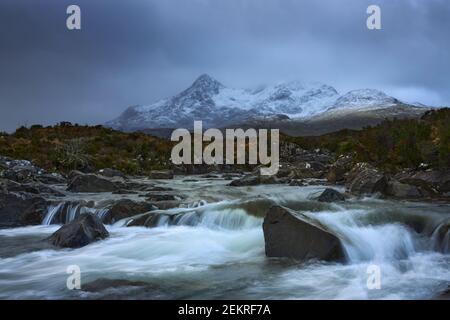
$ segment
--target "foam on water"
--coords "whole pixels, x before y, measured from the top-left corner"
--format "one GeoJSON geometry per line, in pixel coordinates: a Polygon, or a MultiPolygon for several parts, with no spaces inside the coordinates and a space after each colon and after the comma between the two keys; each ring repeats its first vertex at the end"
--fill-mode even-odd
{"type": "MultiPolygon", "coordinates": [[[[352,201],[342,204],[320,204],[308,199],[321,187],[295,188],[290,194],[284,185],[243,189],[241,197],[233,200],[228,199],[214,203],[202,203],[194,208],[179,208],[158,212],[161,214],[156,228],[108,226],[111,237],[79,249],[45,250],[26,253],[0,260],[0,298],[84,298],[86,294],[69,291],[66,287],[68,265],[78,265],[82,272],[82,284],[103,277],[144,281],[159,289],[165,298],[266,299],[401,299],[431,298],[447,287],[450,280],[450,255],[433,251],[433,238],[418,233],[404,223],[408,216],[414,217],[412,208],[405,210],[402,203],[393,209],[391,203],[380,201],[352,201]],[[319,221],[342,239],[348,259],[344,264],[313,262],[299,264],[289,260],[265,258],[261,211],[272,203],[287,205],[294,209],[307,207],[311,209],[303,213],[319,221]],[[382,288],[378,290],[367,290],[367,266],[374,264],[380,267],[382,288]],[[382,214],[390,208],[398,213],[382,214]]],[[[55,226],[42,226],[0,230],[0,236],[49,235],[56,230],[55,226]]],[[[433,213],[430,206],[423,217],[433,226],[443,218],[441,213],[433,213]]],[[[50,224],[60,208],[54,207],[44,221],[50,224]]],[[[119,293],[119,298],[134,298],[126,292],[119,293]]],[[[70,220],[77,215],[68,214],[70,220]]]]}

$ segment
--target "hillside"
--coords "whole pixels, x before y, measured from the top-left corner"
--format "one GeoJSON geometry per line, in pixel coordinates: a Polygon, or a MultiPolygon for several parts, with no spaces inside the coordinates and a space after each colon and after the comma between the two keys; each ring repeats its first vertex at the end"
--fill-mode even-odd
{"type": "Polygon", "coordinates": [[[106,168],[114,168],[129,174],[144,173],[152,169],[167,167],[171,148],[169,141],[158,138],[141,133],[124,133],[100,126],[81,126],[68,123],[62,123],[52,127],[44,127],[36,125],[29,128],[21,127],[10,135],[4,133],[0,135],[0,155],[18,159],[26,159],[47,170],[54,171],[69,171],[75,169],[92,170],[106,168]]]}
{"type": "Polygon", "coordinates": [[[372,163],[378,167],[392,171],[409,167],[416,167],[422,165],[438,168],[450,168],[450,107],[426,112],[420,119],[401,119],[387,120],[375,126],[369,126],[361,130],[351,130],[347,129],[332,133],[314,137],[293,137],[285,136],[286,140],[297,144],[306,149],[319,148],[324,148],[339,154],[345,154],[354,153],[357,161],[372,163]]]}
{"type": "MultiPolygon", "coordinates": [[[[69,171],[75,169],[97,170],[104,168],[114,168],[129,174],[145,174],[151,170],[171,167],[170,154],[173,143],[167,140],[142,133],[126,133],[99,126],[82,126],[62,123],[52,127],[33,126],[29,128],[22,127],[12,134],[0,133],[0,155],[18,159],[26,159],[45,169],[52,171],[69,171]]],[[[368,162],[385,170],[394,171],[409,167],[417,167],[423,164],[430,167],[441,168],[450,168],[450,108],[429,111],[419,119],[402,119],[386,120],[380,124],[359,130],[347,129],[319,136],[297,137],[282,134],[281,141],[294,143],[305,149],[326,149],[337,154],[355,154],[355,161],[368,162]]]]}

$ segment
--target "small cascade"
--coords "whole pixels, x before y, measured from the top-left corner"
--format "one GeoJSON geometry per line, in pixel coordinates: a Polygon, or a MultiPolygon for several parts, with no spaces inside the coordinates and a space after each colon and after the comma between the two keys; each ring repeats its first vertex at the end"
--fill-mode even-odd
{"type": "Polygon", "coordinates": [[[88,213],[93,214],[100,218],[103,221],[110,209],[106,208],[94,208],[87,206],[87,203],[79,202],[61,202],[48,208],[47,213],[44,218],[42,222],[43,225],[59,224],[63,224],[68,223],[76,219],[79,215],[88,213]]]}
{"type": "Polygon", "coordinates": [[[331,230],[341,239],[348,258],[350,262],[373,261],[389,261],[405,259],[415,253],[420,243],[418,236],[413,230],[404,224],[392,222],[373,224],[367,222],[367,215],[372,214],[366,210],[345,210],[338,212],[322,212],[315,215],[317,219],[331,230]]]}
{"type": "Polygon", "coordinates": [[[197,227],[202,227],[212,229],[219,229],[236,230],[249,229],[262,226],[262,218],[256,217],[247,213],[243,205],[242,208],[234,202],[224,202],[209,204],[205,204],[195,209],[182,209],[171,212],[160,211],[151,213],[144,224],[148,227],[186,226],[197,227]]]}
{"type": "Polygon", "coordinates": [[[450,220],[449,220],[442,222],[435,230],[432,235],[431,238],[433,242],[433,248],[437,251],[439,251],[443,253],[450,253],[450,220]]]}

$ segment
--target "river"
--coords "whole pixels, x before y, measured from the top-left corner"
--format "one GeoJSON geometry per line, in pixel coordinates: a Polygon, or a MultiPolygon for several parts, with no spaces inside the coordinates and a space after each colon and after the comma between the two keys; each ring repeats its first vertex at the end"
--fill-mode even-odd
{"type": "MultiPolygon", "coordinates": [[[[345,202],[328,204],[311,200],[326,187],[319,185],[300,187],[273,185],[235,188],[227,186],[228,180],[178,177],[173,180],[158,180],[159,185],[172,188],[192,204],[189,208],[168,209],[168,214],[181,213],[180,218],[170,224],[162,217],[155,228],[125,227],[126,221],[120,221],[107,227],[111,237],[79,249],[65,249],[41,248],[36,245],[60,227],[51,223],[56,212],[50,208],[43,225],[0,230],[0,299],[290,299],[432,299],[447,288],[450,282],[450,254],[439,253],[433,231],[442,221],[450,219],[450,205],[382,200],[374,198],[351,199],[345,202]],[[287,259],[266,258],[264,250],[263,215],[271,204],[279,204],[312,216],[337,234],[342,239],[347,259],[346,263],[328,263],[317,261],[301,263],[287,259]],[[97,279],[119,279],[138,282],[139,286],[108,287],[93,291],[69,290],[66,285],[69,265],[80,266],[82,286],[97,279]],[[367,289],[368,267],[374,265],[380,268],[380,289],[367,289]]],[[[71,200],[81,199],[101,202],[121,195],[103,194],[73,194],[71,200]]],[[[105,214],[98,210],[98,216],[105,214]]]]}

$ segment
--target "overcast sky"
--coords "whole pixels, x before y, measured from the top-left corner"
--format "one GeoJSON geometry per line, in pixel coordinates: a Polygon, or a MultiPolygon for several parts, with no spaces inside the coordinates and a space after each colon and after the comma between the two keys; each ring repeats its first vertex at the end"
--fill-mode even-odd
{"type": "Polygon", "coordinates": [[[207,73],[226,85],[234,87],[251,87],[287,80],[319,81],[332,85],[341,93],[354,89],[371,87],[382,90],[403,100],[434,105],[450,105],[450,0],[170,0],[0,0],[0,130],[10,131],[21,125],[48,124],[63,121],[94,124],[101,123],[116,117],[129,105],[148,104],[160,98],[172,95],[187,87],[200,74],[207,73]],[[69,4],[79,4],[82,12],[82,31],[69,31],[66,27],[66,9],[69,4]],[[366,28],[366,9],[369,4],[378,4],[382,11],[382,30],[371,31],[366,28]]]}

